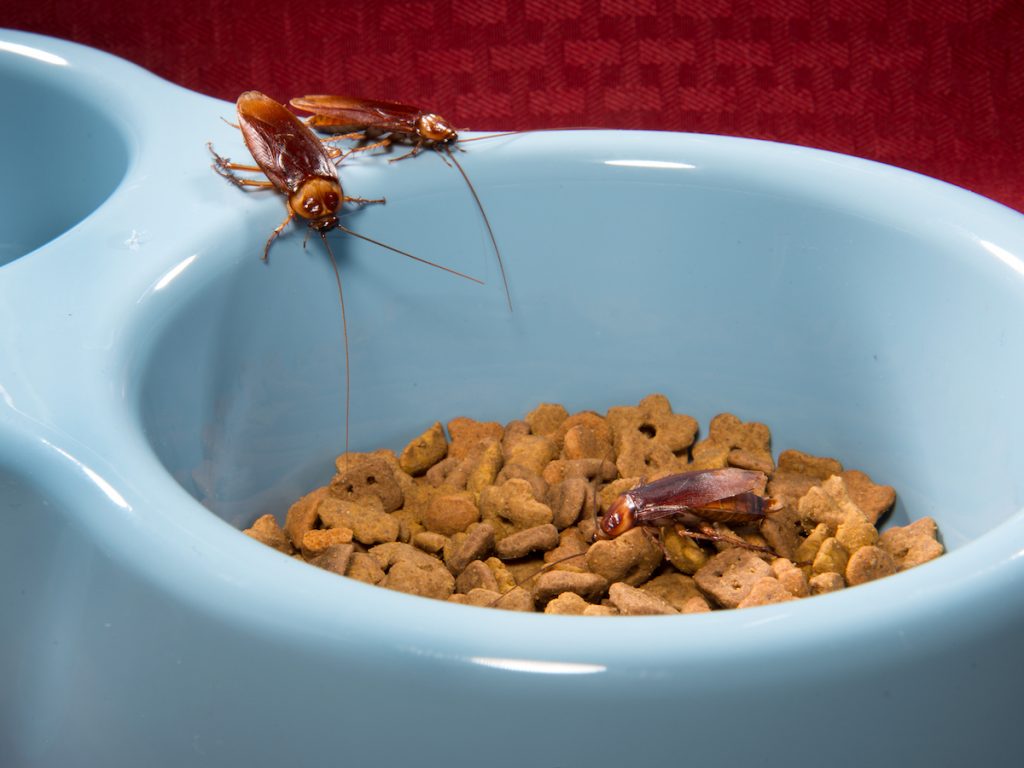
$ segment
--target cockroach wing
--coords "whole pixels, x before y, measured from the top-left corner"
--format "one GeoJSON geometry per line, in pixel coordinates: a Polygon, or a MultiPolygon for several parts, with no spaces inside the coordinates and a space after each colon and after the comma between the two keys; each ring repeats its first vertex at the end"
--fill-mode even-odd
{"type": "Polygon", "coordinates": [[[759,521],[766,516],[765,509],[768,502],[762,497],[750,492],[745,492],[738,495],[705,504],[698,509],[701,517],[708,521],[726,523],[743,523],[759,521]]]}
{"type": "Polygon", "coordinates": [[[752,491],[764,480],[764,474],[757,471],[727,468],[711,470],[701,470],[671,475],[633,489],[629,493],[638,505],[645,507],[679,507],[698,508],[725,499],[752,491]]]}
{"type": "Polygon", "coordinates": [[[416,133],[416,120],[425,113],[419,108],[395,102],[319,94],[291,99],[290,104],[295,108],[312,114],[311,124],[318,128],[335,132],[356,131],[371,128],[378,131],[411,134],[416,133]]]}
{"type": "Polygon", "coordinates": [[[256,91],[247,91],[237,99],[237,109],[240,127],[246,144],[255,161],[268,178],[278,189],[287,194],[295,191],[301,183],[313,177],[321,177],[337,182],[337,171],[321,142],[298,118],[274,100],[256,91]]]}

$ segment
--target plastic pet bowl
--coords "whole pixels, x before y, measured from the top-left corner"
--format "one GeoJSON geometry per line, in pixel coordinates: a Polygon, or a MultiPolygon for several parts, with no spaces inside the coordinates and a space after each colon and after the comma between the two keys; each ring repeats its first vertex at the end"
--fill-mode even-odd
{"type": "Polygon", "coordinates": [[[431,423],[461,415],[507,422],[545,401],[600,411],[660,391],[703,424],[721,410],[771,425],[774,446],[836,457],[899,491],[890,525],[929,515],[938,522],[948,555],[894,577],[822,597],[741,611],[665,617],[555,617],[470,608],[386,591],[294,562],[237,531],[327,480],[344,443],[342,331],[333,274],[318,238],[288,229],[262,264],[262,245],[285,214],[275,192],[242,193],[212,173],[206,142],[242,163],[249,157],[231,120],[234,106],[182,90],[120,60],[51,38],[0,33],[0,131],[11,175],[0,193],[0,505],[6,530],[1,543],[0,764],[11,766],[128,765],[580,765],[1014,764],[1021,754],[1024,626],[1024,217],[961,189],[889,167],[823,152],[748,140],[660,133],[546,132],[473,142],[460,157],[482,197],[505,257],[515,311],[509,312],[487,232],[460,177],[432,152],[395,165],[378,156],[351,158],[340,169],[347,194],[388,199],[345,214],[346,227],[483,279],[479,286],[338,233],[328,235],[344,279],[351,348],[352,449],[399,448],[431,423]]]}

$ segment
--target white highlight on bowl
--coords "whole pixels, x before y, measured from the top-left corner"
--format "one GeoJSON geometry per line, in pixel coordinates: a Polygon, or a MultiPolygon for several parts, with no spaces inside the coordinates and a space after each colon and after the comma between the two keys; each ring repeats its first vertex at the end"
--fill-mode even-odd
{"type": "Polygon", "coordinates": [[[132,511],[131,507],[126,500],[113,486],[94,470],[63,449],[42,438],[42,442],[66,458],[77,466],[110,500],[123,509],[127,511],[132,511]]]}
{"type": "Polygon", "coordinates": [[[644,168],[657,169],[696,169],[695,165],[681,162],[631,159],[625,160],[605,160],[604,164],[611,166],[644,168]]]}
{"type": "Polygon", "coordinates": [[[165,288],[194,262],[198,254],[193,254],[172,268],[161,277],[155,284],[153,290],[159,291],[165,288]]]}
{"type": "Polygon", "coordinates": [[[480,665],[507,671],[546,674],[591,674],[605,672],[607,667],[601,664],[595,664],[521,659],[494,657],[469,657],[471,662],[480,665]]]}
{"type": "Polygon", "coordinates": [[[1024,262],[1017,256],[998,245],[989,241],[978,238],[977,240],[982,247],[1001,261],[1019,274],[1024,275],[1024,262]]]}
{"type": "Polygon", "coordinates": [[[3,41],[0,41],[0,51],[4,51],[32,58],[45,63],[60,66],[66,66],[70,63],[65,59],[49,52],[21,44],[3,41]]]}

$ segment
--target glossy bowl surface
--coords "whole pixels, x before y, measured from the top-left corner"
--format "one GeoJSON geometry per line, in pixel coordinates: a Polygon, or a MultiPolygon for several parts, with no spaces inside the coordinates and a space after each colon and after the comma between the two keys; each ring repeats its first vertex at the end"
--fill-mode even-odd
{"type": "Polygon", "coordinates": [[[598,411],[660,391],[703,423],[722,410],[771,425],[774,446],[831,455],[899,489],[890,525],[929,515],[938,521],[949,555],[893,578],[807,601],[697,616],[600,619],[513,614],[435,602],[370,587],[291,561],[240,535],[237,529],[325,481],[344,442],[340,318],[333,276],[320,242],[289,229],[262,264],[262,246],[285,212],[276,193],[244,194],[212,174],[206,141],[237,160],[246,157],[228,104],[190,93],[99,52],[48,38],[1,32],[0,97],[22,108],[0,116],[0,139],[19,150],[18,184],[0,188],[0,222],[11,237],[0,259],[0,505],[7,532],[0,545],[0,604],[5,618],[0,656],[0,763],[6,766],[355,764],[502,765],[759,764],[1013,764],[1021,754],[1024,618],[1024,217],[961,189],[880,164],[797,147],[710,136],[606,131],[521,134],[469,144],[460,157],[483,199],[505,257],[515,310],[509,313],[488,236],[460,177],[432,153],[394,165],[377,156],[345,161],[341,177],[348,194],[388,199],[345,215],[346,227],[484,279],[482,287],[337,233],[329,236],[343,276],[351,347],[352,449],[398,448],[431,423],[461,415],[508,422],[546,400],[598,411]],[[59,217],[40,216],[56,185],[67,199],[59,217]]]}

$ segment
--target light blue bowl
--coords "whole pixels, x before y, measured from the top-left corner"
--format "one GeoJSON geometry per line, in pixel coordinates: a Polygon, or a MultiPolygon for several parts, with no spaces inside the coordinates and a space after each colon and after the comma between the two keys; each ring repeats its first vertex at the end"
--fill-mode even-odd
{"type": "Polygon", "coordinates": [[[483,288],[337,233],[330,236],[345,282],[351,345],[352,448],[400,447],[436,419],[511,420],[545,400],[596,411],[664,391],[677,409],[702,419],[724,410],[772,425],[775,446],[834,456],[899,489],[893,523],[932,515],[950,553],[913,571],[826,597],[749,610],[692,616],[600,619],[488,612],[369,587],[281,557],[236,530],[327,480],[344,440],[340,319],[332,273],[318,241],[291,230],[261,264],[263,242],[285,214],[280,195],[239,192],[212,173],[206,142],[239,161],[247,158],[227,104],[190,93],[110,56],[52,39],[5,31],[0,34],[0,128],[6,172],[0,208],[0,542],[0,764],[5,766],[377,764],[562,766],[711,765],[1013,764],[1021,756],[1024,625],[1024,217],[980,197],[911,173],[835,154],[747,140],[659,133],[550,132],[471,143],[461,157],[487,207],[506,260],[515,310],[509,314],[487,234],[460,177],[432,153],[393,165],[376,156],[347,161],[341,171],[347,193],[388,200],[345,217],[350,228],[485,279],[483,288]]]}

